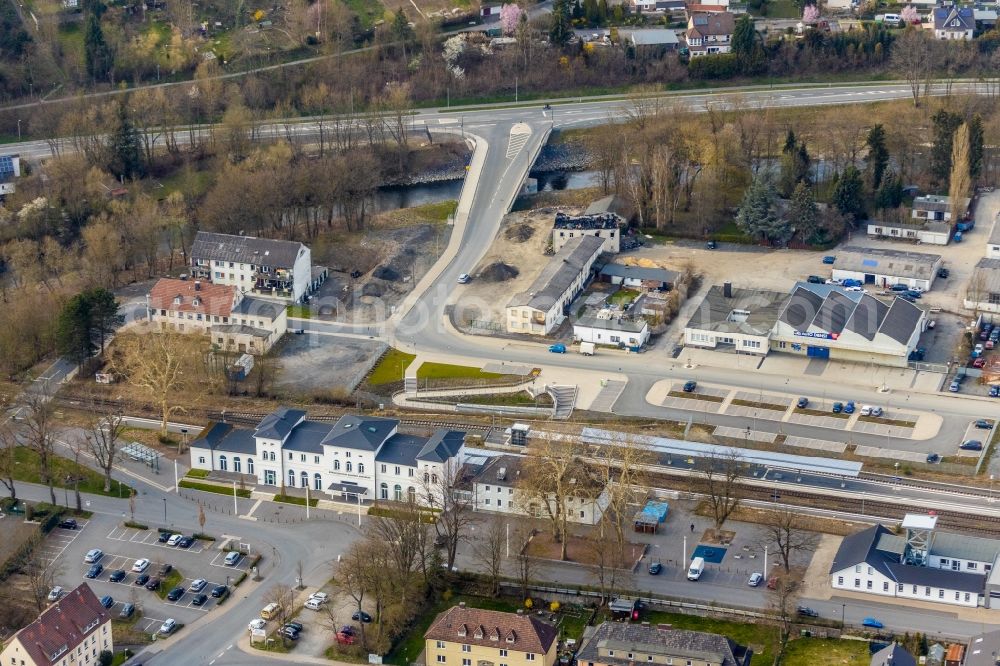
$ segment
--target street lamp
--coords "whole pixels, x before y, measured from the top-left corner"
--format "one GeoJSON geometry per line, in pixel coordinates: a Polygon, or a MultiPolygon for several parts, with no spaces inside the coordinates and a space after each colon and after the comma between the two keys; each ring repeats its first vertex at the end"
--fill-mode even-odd
{"type": "Polygon", "coordinates": [[[17,121],[18,141],[20,142],[22,137],[21,132],[21,121],[19,118],[17,121]]]}
{"type": "Polygon", "coordinates": [[[841,625],[842,632],[845,627],[845,618],[846,604],[842,602],[842,621],[841,625]]]}
{"type": "Polygon", "coordinates": [[[163,499],[164,511],[164,522],[166,525],[167,519],[167,499],[165,498],[161,498],[163,499]]]}

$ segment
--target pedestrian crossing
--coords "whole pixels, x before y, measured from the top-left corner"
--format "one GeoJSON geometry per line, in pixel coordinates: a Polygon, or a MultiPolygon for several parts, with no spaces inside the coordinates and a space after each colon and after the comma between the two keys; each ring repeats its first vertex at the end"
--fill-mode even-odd
{"type": "Polygon", "coordinates": [[[527,125],[523,123],[517,123],[512,128],[510,132],[508,145],[506,153],[506,158],[511,159],[516,156],[524,147],[531,135],[531,128],[527,125]]]}

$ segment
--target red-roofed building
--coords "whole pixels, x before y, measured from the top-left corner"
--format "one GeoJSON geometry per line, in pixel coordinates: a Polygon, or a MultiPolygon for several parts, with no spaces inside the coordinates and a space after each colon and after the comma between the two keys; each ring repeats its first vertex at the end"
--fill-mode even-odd
{"type": "Polygon", "coordinates": [[[438,615],[425,634],[426,662],[427,666],[477,666],[487,663],[508,666],[553,666],[557,656],[558,631],[556,627],[534,616],[466,607],[464,603],[449,609],[438,615]]]}
{"type": "Polygon", "coordinates": [[[725,54],[731,52],[731,44],[735,23],[733,14],[728,12],[714,13],[689,13],[688,29],[686,34],[690,57],[715,54],[725,54]]]}
{"type": "Polygon", "coordinates": [[[147,308],[149,319],[161,329],[189,333],[209,334],[212,343],[224,349],[255,354],[266,352],[288,330],[285,306],[279,302],[247,296],[234,286],[195,281],[165,278],[158,281],[147,296],[147,308]]]}
{"type": "Polygon", "coordinates": [[[113,652],[113,643],[110,612],[104,608],[88,585],[83,583],[44,611],[35,621],[14,634],[0,654],[0,663],[12,666],[88,666],[97,664],[100,653],[106,650],[113,652]]]}

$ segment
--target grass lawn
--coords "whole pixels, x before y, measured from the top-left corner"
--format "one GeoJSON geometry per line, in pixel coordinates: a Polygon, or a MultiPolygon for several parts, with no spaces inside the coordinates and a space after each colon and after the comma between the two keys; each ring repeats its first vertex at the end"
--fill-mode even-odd
{"type": "MultiPolygon", "coordinates": [[[[130,490],[128,486],[112,479],[110,492],[104,493],[104,477],[97,472],[62,457],[54,456],[51,462],[51,473],[58,488],[67,477],[80,478],[79,490],[83,493],[97,494],[112,497],[128,497],[130,490]]],[[[16,468],[14,474],[15,480],[33,483],[43,483],[39,473],[37,453],[25,447],[17,447],[15,451],[15,460],[16,468]]]]}
{"type": "Polygon", "coordinates": [[[160,589],[156,592],[161,599],[165,599],[168,593],[183,582],[184,578],[182,574],[176,568],[161,579],[160,589]]]}
{"type": "MultiPolygon", "coordinates": [[[[306,498],[284,495],[278,494],[274,496],[273,501],[283,503],[305,506],[306,502],[306,498]]],[[[310,497],[309,503],[311,507],[316,507],[318,500],[310,497]]]]}
{"type": "Polygon", "coordinates": [[[311,319],[310,306],[302,304],[289,304],[286,309],[287,317],[291,318],[294,317],[305,319],[311,319]]]}
{"type": "MultiPolygon", "coordinates": [[[[229,487],[197,482],[189,481],[183,479],[179,481],[179,487],[219,494],[228,495],[233,495],[233,489],[229,487]]],[[[238,497],[245,498],[249,498],[251,494],[250,490],[237,488],[235,492],[238,497]]]]}
{"type": "Polygon", "coordinates": [[[173,192],[179,192],[189,199],[199,198],[205,194],[214,182],[216,176],[209,170],[201,170],[194,168],[181,168],[167,177],[160,180],[162,186],[161,195],[164,199],[173,192]]]}
{"type": "Polygon", "coordinates": [[[384,19],[385,7],[377,0],[345,0],[345,4],[357,15],[362,25],[366,29],[370,29],[376,20],[384,19]]]}
{"type": "MultiPolygon", "coordinates": [[[[684,629],[722,634],[743,645],[754,647],[754,663],[771,664],[774,660],[774,653],[779,637],[778,627],[742,623],[705,617],[657,611],[649,611],[643,614],[642,620],[654,625],[660,623],[670,624],[674,629],[684,629]]],[[[786,660],[785,664],[791,663],[786,660]]]]}
{"type": "Polygon", "coordinates": [[[513,406],[529,406],[552,407],[552,397],[546,393],[540,394],[536,400],[526,390],[514,393],[505,393],[478,395],[470,395],[460,396],[452,402],[456,403],[513,406]]]}
{"type": "Polygon", "coordinates": [[[394,382],[402,382],[404,373],[406,369],[411,363],[415,359],[415,355],[400,351],[396,349],[389,349],[376,366],[368,377],[367,383],[373,386],[393,383],[394,382]]]}
{"type": "Polygon", "coordinates": [[[202,479],[207,478],[211,471],[202,469],[190,469],[185,475],[185,477],[196,479],[202,479]]]}
{"type": "Polygon", "coordinates": [[[775,19],[778,18],[786,18],[790,19],[799,18],[801,13],[792,0],[769,0],[767,4],[766,14],[767,18],[775,19]]]}
{"type": "Polygon", "coordinates": [[[392,211],[389,216],[392,221],[399,224],[413,224],[431,222],[445,222],[457,209],[458,200],[446,200],[392,211]]]}
{"type": "Polygon", "coordinates": [[[626,306],[639,296],[639,292],[631,289],[620,289],[607,297],[607,302],[612,305],[626,306]]]}
{"type": "MultiPolygon", "coordinates": [[[[868,644],[862,641],[810,638],[800,638],[792,641],[787,645],[783,662],[784,666],[845,666],[869,664],[870,660],[868,644]]],[[[756,654],[753,661],[757,660],[756,654]]]]}
{"type": "Polygon", "coordinates": [[[465,602],[468,607],[511,612],[516,612],[518,607],[508,600],[457,595],[447,600],[442,600],[416,615],[415,621],[403,634],[384,659],[384,663],[399,666],[409,666],[417,657],[424,648],[424,634],[438,614],[460,602],[465,602]]]}
{"type": "Polygon", "coordinates": [[[418,380],[432,379],[498,379],[506,376],[498,373],[487,373],[476,367],[429,362],[423,362],[416,372],[418,380]]]}

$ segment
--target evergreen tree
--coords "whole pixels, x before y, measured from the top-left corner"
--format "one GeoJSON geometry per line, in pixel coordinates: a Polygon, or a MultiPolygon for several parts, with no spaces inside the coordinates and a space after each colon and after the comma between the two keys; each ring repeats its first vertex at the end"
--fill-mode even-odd
{"type": "Polygon", "coordinates": [[[933,135],[933,141],[930,162],[930,173],[937,187],[947,187],[951,170],[952,145],[955,132],[963,121],[962,116],[942,109],[932,115],[933,135]]]}
{"type": "Polygon", "coordinates": [[[571,16],[574,21],[584,18],[584,12],[583,7],[580,0],[574,0],[572,8],[571,16]]]}
{"type": "Polygon", "coordinates": [[[886,144],[885,130],[881,124],[877,124],[869,130],[866,140],[866,145],[868,149],[867,166],[868,179],[872,191],[877,191],[881,185],[889,160],[889,154],[886,144]]]}
{"type": "Polygon", "coordinates": [[[774,207],[777,196],[775,189],[767,179],[762,177],[757,177],[751,183],[745,193],[741,204],[736,216],[736,224],[743,232],[752,237],[759,237],[766,242],[787,242],[791,234],[790,225],[776,216],[774,207]]]}
{"type": "Polygon", "coordinates": [[[782,149],[782,153],[786,155],[791,154],[796,148],[797,144],[797,140],[793,130],[789,129],[787,133],[784,145],[782,149]]]}
{"type": "Polygon", "coordinates": [[[788,212],[789,221],[805,242],[810,243],[814,242],[819,225],[819,212],[813,190],[805,182],[798,182],[792,194],[788,212]]]}
{"type": "Polygon", "coordinates": [[[584,11],[584,15],[589,26],[594,26],[598,25],[600,20],[597,0],[584,0],[583,11],[584,11]]]}
{"type": "Polygon", "coordinates": [[[789,131],[783,150],[783,155],[781,159],[781,171],[779,185],[780,194],[785,198],[789,198],[795,189],[797,184],[801,182],[811,184],[810,172],[811,160],[804,142],[797,142],[793,132],[789,131]]]}
{"type": "Polygon", "coordinates": [[[79,366],[92,356],[94,351],[90,328],[91,316],[90,305],[87,298],[82,294],[77,294],[68,301],[60,313],[56,331],[57,350],[62,355],[79,366]]]}
{"type": "Polygon", "coordinates": [[[119,312],[119,304],[112,292],[103,288],[95,288],[82,293],[88,304],[90,312],[90,333],[93,346],[103,353],[106,341],[113,331],[123,324],[124,318],[119,312]]]}
{"type": "Polygon", "coordinates": [[[598,5],[598,14],[599,24],[602,25],[606,24],[610,15],[609,6],[607,0],[599,0],[598,5]]]}
{"type": "Polygon", "coordinates": [[[984,153],[984,137],[982,117],[977,112],[969,122],[969,141],[970,145],[969,158],[969,168],[970,176],[975,184],[982,172],[984,153]]]}
{"type": "Polygon", "coordinates": [[[762,53],[757,40],[757,35],[753,18],[748,14],[743,14],[736,20],[732,40],[732,51],[736,56],[744,73],[753,73],[758,69],[763,60],[762,53]]]}
{"type": "Polygon", "coordinates": [[[856,222],[865,215],[864,189],[861,175],[858,169],[852,165],[845,168],[838,178],[834,192],[832,202],[836,209],[856,222]]]}
{"type": "Polygon", "coordinates": [[[113,55],[109,46],[105,40],[100,21],[100,13],[96,10],[88,13],[86,29],[84,40],[85,54],[85,62],[87,74],[93,79],[103,79],[109,77],[113,64],[113,55]]]}
{"type": "Polygon", "coordinates": [[[556,46],[564,46],[569,40],[572,34],[570,27],[570,9],[569,0],[554,0],[552,7],[549,35],[550,42],[556,46]]]}
{"type": "Polygon", "coordinates": [[[884,175],[879,187],[875,192],[874,197],[875,209],[884,209],[897,208],[902,204],[903,196],[903,189],[900,177],[891,171],[884,175]]]}
{"type": "Polygon", "coordinates": [[[143,175],[142,154],[139,133],[129,117],[127,109],[124,103],[119,103],[117,115],[117,126],[109,138],[109,145],[111,162],[108,167],[115,175],[121,178],[130,178],[143,175]]]}

